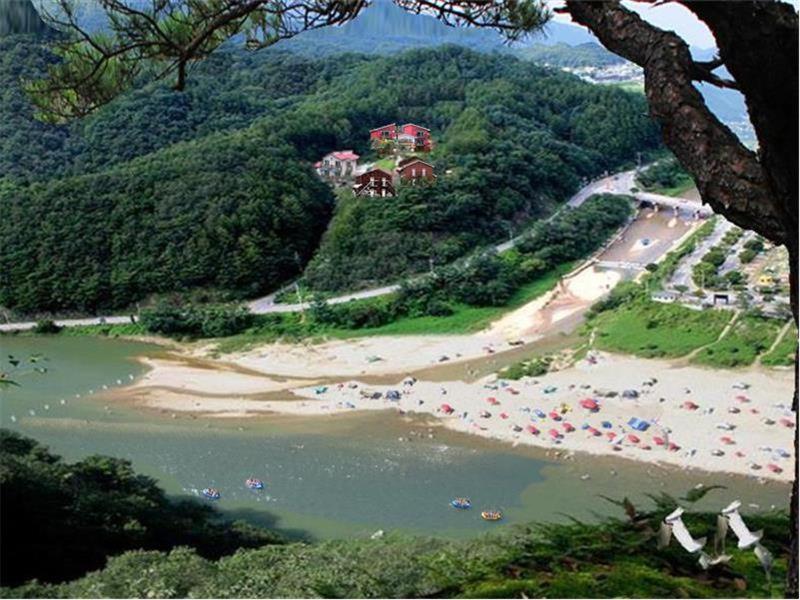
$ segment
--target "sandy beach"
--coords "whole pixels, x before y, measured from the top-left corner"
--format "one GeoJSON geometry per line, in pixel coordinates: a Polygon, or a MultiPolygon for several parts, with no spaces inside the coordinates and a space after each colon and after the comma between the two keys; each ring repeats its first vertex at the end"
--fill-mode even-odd
{"type": "Polygon", "coordinates": [[[258,377],[229,370],[220,372],[213,388],[206,386],[203,377],[190,365],[184,374],[179,364],[154,364],[146,379],[121,392],[126,398],[153,409],[204,414],[219,417],[250,417],[280,414],[314,417],[366,410],[380,410],[434,417],[443,427],[505,442],[600,455],[614,455],[634,460],[789,481],[793,470],[793,439],[795,419],[789,405],[793,388],[792,372],[754,369],[734,372],[679,366],[669,362],[598,353],[562,371],[512,382],[489,377],[470,383],[461,381],[433,382],[400,377],[391,385],[368,385],[356,380],[326,385],[258,377]],[[629,422],[632,417],[646,423],[646,431],[637,431],[629,422]],[[581,401],[592,399],[597,405],[596,411],[581,407],[581,401]]]}

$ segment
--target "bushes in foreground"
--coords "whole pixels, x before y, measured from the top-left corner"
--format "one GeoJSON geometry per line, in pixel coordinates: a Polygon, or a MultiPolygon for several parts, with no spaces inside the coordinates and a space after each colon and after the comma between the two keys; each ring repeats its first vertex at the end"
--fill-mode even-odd
{"type": "Polygon", "coordinates": [[[242,522],[226,523],[211,506],[191,500],[170,500],[151,478],[135,473],[129,461],[103,456],[91,456],[75,463],[67,463],[33,440],[8,430],[0,430],[0,544],[0,582],[4,585],[18,585],[33,578],[53,582],[74,578],[104,566],[108,557],[133,549],[167,550],[179,546],[190,546],[205,558],[217,558],[243,547],[254,547],[281,541],[277,535],[242,522]]]}

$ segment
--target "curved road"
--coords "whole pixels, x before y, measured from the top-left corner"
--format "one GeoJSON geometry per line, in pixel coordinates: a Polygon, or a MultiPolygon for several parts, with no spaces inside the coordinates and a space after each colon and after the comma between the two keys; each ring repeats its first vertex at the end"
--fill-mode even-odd
{"type": "MultiPolygon", "coordinates": [[[[593,195],[601,193],[630,194],[634,185],[635,169],[611,175],[594,181],[581,188],[565,205],[575,209],[593,195]]],[[[311,303],[275,304],[276,292],[267,296],[253,300],[246,305],[255,314],[297,312],[308,308],[311,303]]],[[[327,299],[329,304],[339,304],[353,300],[371,298],[392,293],[400,290],[400,284],[395,284],[351,293],[327,299]]],[[[124,324],[132,322],[130,316],[99,316],[74,319],[59,319],[54,322],[60,326],[73,326],[107,324],[124,324]]],[[[641,193],[633,194],[638,199],[652,202],[656,201],[665,205],[686,207],[692,201],[641,193]]],[[[34,321],[0,324],[0,331],[11,331],[30,330],[36,325],[34,321]]],[[[524,234],[495,245],[494,249],[499,253],[504,252],[514,247],[526,234],[524,234]]],[[[702,205],[693,202],[692,209],[700,209],[702,205]]],[[[561,209],[546,219],[550,221],[559,213],[561,209]]]]}

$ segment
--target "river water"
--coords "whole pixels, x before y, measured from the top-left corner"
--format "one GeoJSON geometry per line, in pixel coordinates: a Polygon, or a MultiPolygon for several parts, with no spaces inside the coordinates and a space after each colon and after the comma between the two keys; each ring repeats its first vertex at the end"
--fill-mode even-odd
{"type": "Polygon", "coordinates": [[[24,357],[41,353],[47,373],[12,372],[21,385],[1,392],[0,424],[33,437],[70,461],[92,454],[105,454],[130,460],[138,471],[153,477],[172,495],[195,495],[205,486],[219,487],[223,497],[216,504],[224,513],[301,537],[318,538],[368,535],[378,529],[457,537],[469,536],[512,524],[620,514],[619,509],[600,497],[631,497],[635,503],[646,503],[646,494],[666,492],[679,497],[696,484],[722,484],[728,489],[711,492],[698,506],[715,510],[736,498],[765,507],[788,507],[789,486],[775,483],[762,484],[751,478],[667,469],[608,458],[578,456],[572,461],[551,460],[539,450],[522,449],[436,429],[431,440],[425,427],[393,414],[346,415],[308,419],[278,417],[238,421],[148,412],[103,401],[102,391],[125,385],[143,371],[134,357],[161,352],[157,347],[125,341],[82,337],[0,336],[0,356],[24,357]],[[470,496],[474,507],[502,509],[505,518],[501,524],[482,522],[478,510],[458,511],[449,507],[448,501],[455,496],[470,496]],[[246,489],[243,480],[252,476],[264,480],[267,489],[257,492],[246,489]],[[424,435],[409,436],[411,430],[424,435]]]}

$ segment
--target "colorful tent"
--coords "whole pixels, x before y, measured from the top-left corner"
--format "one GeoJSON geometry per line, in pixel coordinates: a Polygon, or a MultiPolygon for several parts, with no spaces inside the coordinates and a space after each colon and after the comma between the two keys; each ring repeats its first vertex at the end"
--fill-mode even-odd
{"type": "Polygon", "coordinates": [[[580,401],[580,406],[592,412],[596,412],[599,410],[599,406],[597,402],[590,398],[588,398],[580,401]]]}
{"type": "Polygon", "coordinates": [[[637,436],[633,434],[629,434],[627,437],[628,441],[632,443],[636,444],[640,443],[640,438],[637,436]]]}
{"type": "Polygon", "coordinates": [[[628,421],[628,425],[634,429],[641,432],[646,431],[650,426],[650,424],[642,419],[633,417],[628,421]]]}

